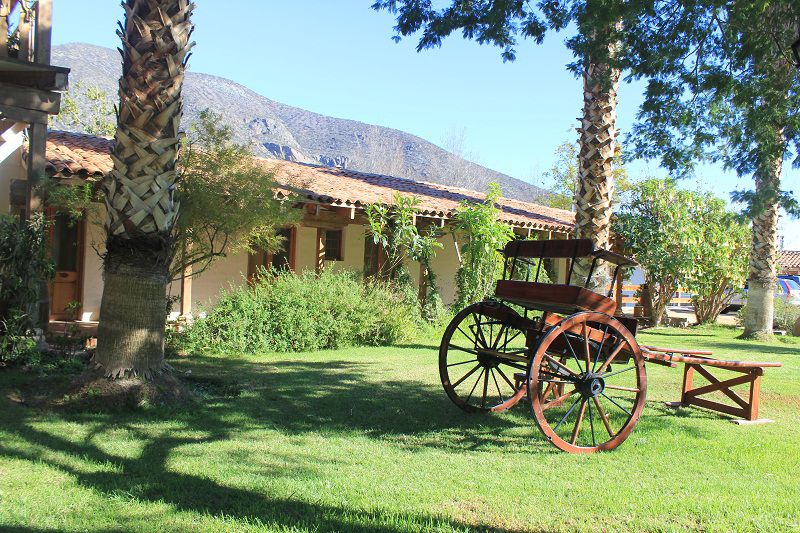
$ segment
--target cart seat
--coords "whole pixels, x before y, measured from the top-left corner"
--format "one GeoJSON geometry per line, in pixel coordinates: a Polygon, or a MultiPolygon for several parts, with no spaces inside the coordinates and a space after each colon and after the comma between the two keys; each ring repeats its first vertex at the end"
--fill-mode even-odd
{"type": "Polygon", "coordinates": [[[495,296],[500,299],[529,309],[545,311],[568,315],[578,311],[595,311],[611,315],[615,312],[617,307],[616,302],[612,299],[584,288],[570,285],[530,282],[515,280],[498,280],[496,285],[495,296]]]}

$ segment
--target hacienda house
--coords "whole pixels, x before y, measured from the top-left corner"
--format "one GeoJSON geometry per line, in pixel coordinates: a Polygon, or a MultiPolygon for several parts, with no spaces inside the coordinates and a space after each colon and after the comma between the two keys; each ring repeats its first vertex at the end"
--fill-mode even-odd
{"type": "MultiPolygon", "coordinates": [[[[175,310],[186,315],[212,303],[223,288],[242,283],[261,265],[289,268],[294,271],[329,269],[346,269],[370,273],[378,267],[383,255],[365,234],[363,206],[376,202],[391,204],[395,193],[419,198],[418,224],[438,224],[446,229],[460,201],[482,201],[483,194],[473,191],[401,178],[277,160],[263,160],[274,169],[277,183],[283,188],[278,194],[294,191],[297,208],[303,210],[302,221],[295,227],[285,229],[286,247],[281,253],[235,254],[216,260],[205,272],[193,277],[187,276],[171,285],[170,294],[178,299],[175,310]]],[[[79,302],[79,317],[86,322],[98,320],[102,288],[101,255],[104,241],[102,204],[98,203],[77,225],[57,217],[52,232],[52,248],[57,273],[50,287],[50,320],[68,319],[67,303],[79,302]]],[[[111,170],[110,148],[114,140],[88,135],[63,132],[49,132],[46,147],[46,173],[65,184],[98,181],[111,170]]],[[[533,238],[569,238],[573,224],[573,214],[567,211],[504,198],[500,203],[503,222],[509,224],[519,236],[533,238]]],[[[25,147],[21,144],[0,162],[0,213],[18,213],[23,209],[26,173],[25,147]]],[[[441,295],[446,304],[455,298],[455,275],[459,262],[458,238],[446,230],[441,238],[442,246],[431,264],[437,276],[441,295]]],[[[420,279],[420,265],[409,265],[416,282],[420,279]]]]}

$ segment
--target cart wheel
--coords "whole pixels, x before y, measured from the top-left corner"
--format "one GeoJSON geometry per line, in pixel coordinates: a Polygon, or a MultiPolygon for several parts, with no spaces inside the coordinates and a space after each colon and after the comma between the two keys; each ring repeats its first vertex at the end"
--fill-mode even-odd
{"type": "Polygon", "coordinates": [[[613,317],[595,312],[580,312],[564,319],[545,333],[532,357],[528,394],[536,423],[547,438],[560,449],[572,453],[589,453],[614,449],[624,441],[636,425],[645,403],[646,389],[646,374],[643,357],[637,342],[625,326],[613,317]]]}
{"type": "Polygon", "coordinates": [[[526,344],[526,333],[535,323],[524,318],[507,306],[497,302],[488,301],[472,304],[458,313],[445,330],[440,347],[439,364],[441,382],[449,398],[458,406],[468,412],[502,411],[516,404],[526,394],[526,383],[515,381],[515,374],[527,371],[529,360],[526,344]]]}

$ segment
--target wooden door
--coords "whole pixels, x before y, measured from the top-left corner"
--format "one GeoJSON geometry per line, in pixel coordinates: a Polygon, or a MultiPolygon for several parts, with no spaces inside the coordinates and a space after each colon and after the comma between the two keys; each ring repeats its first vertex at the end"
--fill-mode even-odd
{"type": "Polygon", "coordinates": [[[72,221],[68,216],[53,214],[51,218],[53,222],[51,229],[51,249],[52,257],[55,267],[55,276],[50,285],[50,320],[71,320],[80,318],[80,308],[70,309],[68,305],[72,302],[80,302],[82,297],[82,266],[84,221],[72,221]]]}

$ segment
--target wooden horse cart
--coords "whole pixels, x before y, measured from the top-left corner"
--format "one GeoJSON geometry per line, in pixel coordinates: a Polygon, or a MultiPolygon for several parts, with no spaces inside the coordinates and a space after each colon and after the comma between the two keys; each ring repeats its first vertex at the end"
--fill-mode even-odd
{"type": "Polygon", "coordinates": [[[595,250],[590,239],[561,240],[510,241],[502,251],[505,260],[503,278],[497,281],[494,299],[471,304],[457,314],[446,329],[441,342],[439,357],[440,380],[450,400],[467,412],[504,411],[524,399],[530,403],[536,424],[551,443],[566,452],[583,453],[615,449],[631,434],[644,408],[647,384],[645,362],[674,367],[684,362],[685,370],[681,404],[694,405],[753,420],[758,418],[758,395],[763,368],[781,364],[715,360],[709,352],[640,346],[635,338],[637,323],[633,318],[614,316],[618,306],[612,296],[619,268],[636,266],[634,260],[606,250],[595,250]],[[614,267],[607,295],[590,290],[592,276],[601,261],[614,267]],[[540,282],[540,278],[553,271],[556,260],[569,263],[565,284],[540,282]],[[576,260],[591,261],[587,277],[580,285],[570,284],[576,260]],[[724,368],[742,374],[732,379],[720,380],[710,372],[714,368],[724,368]],[[700,397],[717,392],[729,397],[734,406],[700,397]],[[732,387],[749,383],[749,397],[743,399],[732,387]],[[695,371],[708,380],[708,386],[692,387],[695,371]]]}

